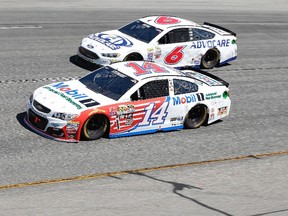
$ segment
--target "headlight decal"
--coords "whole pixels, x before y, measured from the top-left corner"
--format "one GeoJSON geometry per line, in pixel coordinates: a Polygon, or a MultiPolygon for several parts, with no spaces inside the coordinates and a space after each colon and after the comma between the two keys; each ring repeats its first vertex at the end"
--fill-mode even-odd
{"type": "Polygon", "coordinates": [[[111,58],[116,58],[120,56],[120,54],[118,53],[102,53],[100,54],[104,57],[111,58]]]}
{"type": "Polygon", "coordinates": [[[60,120],[70,121],[78,117],[80,115],[76,114],[71,114],[63,113],[55,112],[52,116],[53,118],[62,119],[60,120]]]}

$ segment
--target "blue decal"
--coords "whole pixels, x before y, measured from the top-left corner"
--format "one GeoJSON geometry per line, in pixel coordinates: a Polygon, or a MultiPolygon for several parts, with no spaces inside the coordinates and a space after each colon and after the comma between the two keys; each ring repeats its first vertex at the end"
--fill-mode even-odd
{"type": "Polygon", "coordinates": [[[176,106],[174,105],[186,104],[194,102],[196,102],[196,98],[195,94],[190,94],[192,95],[186,95],[181,97],[177,96],[172,98],[173,100],[173,105],[176,106]]]}
{"type": "Polygon", "coordinates": [[[162,130],[156,129],[146,130],[135,132],[127,132],[115,134],[110,134],[109,137],[112,138],[123,137],[127,136],[140,135],[146,134],[153,133],[160,131],[165,131],[180,130],[184,128],[184,126],[182,125],[178,125],[180,126],[176,126],[164,128],[160,129],[162,130]]]}
{"type": "Polygon", "coordinates": [[[99,33],[97,34],[93,34],[89,36],[89,38],[98,42],[104,45],[113,50],[117,50],[118,49],[122,47],[120,46],[129,47],[133,46],[133,43],[129,40],[120,36],[115,35],[111,35],[103,33],[99,33]]]}
{"type": "Polygon", "coordinates": [[[190,49],[192,48],[196,49],[205,48],[222,47],[228,47],[230,44],[230,39],[223,39],[221,40],[207,40],[197,41],[193,41],[191,46],[190,49]]]}

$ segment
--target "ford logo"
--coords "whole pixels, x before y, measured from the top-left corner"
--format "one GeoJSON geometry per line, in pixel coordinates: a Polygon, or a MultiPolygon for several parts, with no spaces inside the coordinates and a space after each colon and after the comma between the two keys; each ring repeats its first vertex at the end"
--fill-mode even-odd
{"type": "Polygon", "coordinates": [[[93,45],[89,44],[86,46],[90,49],[93,49],[95,47],[93,45]]]}

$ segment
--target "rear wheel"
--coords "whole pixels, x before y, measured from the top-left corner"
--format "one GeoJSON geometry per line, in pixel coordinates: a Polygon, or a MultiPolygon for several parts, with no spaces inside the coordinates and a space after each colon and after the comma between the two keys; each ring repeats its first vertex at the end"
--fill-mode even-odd
{"type": "Polygon", "coordinates": [[[88,119],[86,121],[83,126],[82,133],[82,137],[83,135],[84,139],[91,140],[95,140],[101,138],[106,132],[108,128],[108,120],[106,116],[104,115],[95,115],[93,116],[92,116],[88,119]]]}
{"type": "Polygon", "coordinates": [[[199,104],[195,106],[187,113],[187,114],[185,118],[184,125],[184,127],[190,129],[194,129],[199,127],[205,122],[207,115],[207,108],[205,105],[199,104]]]}
{"type": "Polygon", "coordinates": [[[132,53],[128,55],[124,58],[123,62],[124,61],[138,61],[143,60],[143,57],[138,53],[132,53]]]}
{"type": "Polygon", "coordinates": [[[216,66],[219,62],[220,58],[220,54],[218,50],[216,49],[211,49],[209,50],[208,50],[202,58],[201,61],[201,67],[206,69],[210,69],[216,66]]]}

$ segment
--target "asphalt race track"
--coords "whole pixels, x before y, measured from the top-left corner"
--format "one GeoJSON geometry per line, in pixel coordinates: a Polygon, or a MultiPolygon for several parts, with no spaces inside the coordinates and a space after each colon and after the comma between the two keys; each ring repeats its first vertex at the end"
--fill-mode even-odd
{"type": "Polygon", "coordinates": [[[124,215],[166,215],[214,215],[269,215],[273,216],[288,215],[288,113],[287,109],[288,54],[288,2],[284,0],[267,1],[225,0],[216,2],[208,0],[199,1],[181,0],[174,2],[147,0],[144,5],[139,0],[95,2],[90,0],[78,1],[27,1],[13,0],[0,2],[0,37],[1,41],[0,58],[0,109],[1,113],[0,130],[0,215],[124,215]],[[232,106],[231,115],[217,123],[194,130],[187,130],[115,139],[103,139],[90,142],[66,143],[53,141],[42,137],[29,130],[24,124],[25,104],[34,89],[52,82],[77,78],[87,73],[94,68],[79,65],[75,60],[76,50],[82,38],[90,33],[117,28],[139,17],[152,14],[174,15],[192,20],[199,23],[206,21],[223,26],[237,33],[238,59],[230,64],[209,71],[230,83],[232,106]]]}

